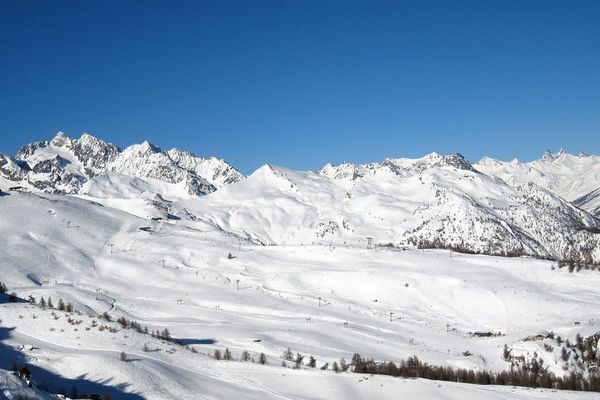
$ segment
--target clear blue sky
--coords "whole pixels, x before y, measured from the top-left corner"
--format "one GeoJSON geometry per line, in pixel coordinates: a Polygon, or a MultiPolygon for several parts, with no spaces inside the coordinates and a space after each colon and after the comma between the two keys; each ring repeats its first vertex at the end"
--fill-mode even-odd
{"type": "Polygon", "coordinates": [[[25,142],[51,138],[59,129],[76,138],[85,131],[123,147],[147,139],[163,148],[180,147],[202,155],[221,156],[247,174],[266,162],[299,169],[315,169],[327,162],[380,160],[385,157],[418,156],[434,151],[443,153],[460,152],[473,161],[486,154],[505,159],[536,159],[546,147],[600,154],[600,1],[408,1],[191,1],[48,1],[0,0],[0,152],[12,154],[25,142]]]}

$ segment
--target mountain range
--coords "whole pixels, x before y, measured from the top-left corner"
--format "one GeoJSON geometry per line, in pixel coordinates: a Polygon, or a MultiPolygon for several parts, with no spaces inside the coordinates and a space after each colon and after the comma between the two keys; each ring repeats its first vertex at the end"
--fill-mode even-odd
{"type": "Polygon", "coordinates": [[[84,134],[78,139],[72,139],[60,132],[50,141],[40,141],[25,145],[19,150],[14,159],[0,154],[0,173],[6,178],[28,187],[48,192],[71,194],[80,194],[86,182],[110,173],[115,173],[149,181],[159,181],[178,186],[186,195],[197,196],[212,192],[224,185],[238,181],[244,177],[225,161],[214,158],[199,158],[188,152],[175,149],[164,151],[146,141],[141,144],[132,145],[123,150],[114,145],[98,139],[88,134],[84,134]]]}
{"type": "Polygon", "coordinates": [[[260,244],[281,245],[324,244],[331,246],[356,245],[388,245],[396,247],[445,248],[465,252],[511,256],[525,256],[596,263],[600,261],[600,156],[572,155],[563,150],[555,154],[547,151],[540,160],[524,163],[517,161],[505,162],[486,157],[472,164],[459,154],[445,155],[433,153],[417,159],[389,158],[377,163],[326,165],[317,172],[295,171],[265,164],[247,178],[225,161],[215,158],[200,158],[188,152],[176,149],[165,151],[147,142],[122,149],[86,134],[75,140],[59,133],[52,140],[32,143],[21,148],[14,157],[0,155],[0,188],[6,190],[18,186],[28,191],[60,193],[80,197],[145,218],[159,218],[182,224],[207,224],[245,240],[260,244]]]}

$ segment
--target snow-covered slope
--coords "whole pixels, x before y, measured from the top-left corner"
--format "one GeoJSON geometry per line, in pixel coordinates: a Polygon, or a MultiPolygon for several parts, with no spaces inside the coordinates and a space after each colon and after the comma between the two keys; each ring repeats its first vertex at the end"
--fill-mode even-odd
{"type": "Polygon", "coordinates": [[[358,352],[370,359],[399,361],[413,355],[436,365],[473,370],[507,371],[513,363],[539,359],[556,375],[579,368],[580,349],[558,344],[557,335],[574,343],[577,333],[586,337],[597,334],[600,275],[591,269],[572,274],[552,261],[504,255],[600,262],[600,221],[576,206],[595,212],[599,204],[592,158],[550,154],[533,166],[495,165],[490,159],[474,167],[459,154],[445,156],[434,153],[418,159],[387,159],[380,163],[327,165],[318,172],[300,172],[265,164],[246,179],[223,160],[198,158],[179,149],[164,151],[147,142],[121,150],[88,135],[73,140],[60,133],[52,141],[28,144],[13,158],[0,156],[0,280],[22,299],[62,299],[76,309],[72,312],[44,309],[23,301],[8,303],[6,294],[0,294],[0,398],[58,398],[27,386],[24,380],[8,372],[12,361],[30,367],[34,385],[54,393],[76,387],[80,394],[108,394],[114,399],[213,399],[222,398],[277,399],[348,399],[413,397],[421,399],[594,398],[593,394],[471,385],[334,372],[331,365],[358,352]],[[317,358],[317,368],[282,366],[282,353],[287,349],[317,358]],[[151,331],[167,329],[180,345],[115,323],[120,316],[137,321],[151,331]],[[230,349],[236,362],[212,360],[213,351],[230,349]],[[244,350],[256,361],[263,352],[268,365],[239,361],[244,350]],[[576,179],[586,191],[581,197],[569,179],[576,179]],[[482,173],[486,166],[515,173],[482,173]],[[561,350],[571,352],[573,359],[561,362],[561,350]],[[505,343],[513,360],[502,354],[505,343]],[[121,352],[127,352],[127,362],[118,359],[121,352]],[[21,193],[13,187],[22,186],[30,191],[21,193]],[[112,321],[100,318],[105,311],[112,321]]]}
{"type": "Polygon", "coordinates": [[[410,245],[421,247],[452,248],[460,251],[500,255],[527,255],[545,258],[600,262],[600,221],[548,191],[531,183],[515,188],[505,184],[502,180],[485,175],[473,169],[460,155],[444,156],[433,154],[417,160],[386,160],[381,164],[326,166],[319,173],[301,172],[265,165],[245,180],[229,186],[198,201],[184,202],[186,209],[224,230],[263,243],[280,244],[346,243],[365,244],[370,240],[377,244],[410,245]]]}
{"type": "Polygon", "coordinates": [[[188,195],[195,196],[209,193],[215,190],[214,186],[192,171],[180,167],[167,153],[146,141],[141,144],[130,146],[120,153],[116,160],[109,165],[109,171],[118,173],[143,179],[147,178],[173,184],[182,184],[188,195]]]}
{"type": "Polygon", "coordinates": [[[571,202],[575,205],[583,209],[588,210],[591,214],[597,216],[595,217],[600,217],[600,186],[599,188],[588,193],[576,199],[571,202]]]}
{"type": "Polygon", "coordinates": [[[554,155],[548,153],[542,160],[526,164],[501,162],[485,158],[474,167],[459,154],[445,155],[433,153],[419,159],[389,158],[379,163],[326,165],[318,173],[294,171],[266,165],[246,179],[229,164],[215,158],[204,159],[176,149],[164,151],[146,141],[122,150],[85,134],[75,141],[60,133],[50,142],[40,142],[25,146],[15,159],[0,157],[0,173],[7,184],[73,194],[146,218],[172,218],[194,221],[202,220],[228,232],[264,244],[367,243],[455,249],[459,251],[499,255],[527,255],[536,257],[600,263],[600,221],[579,208],[598,213],[599,199],[597,185],[600,174],[600,158],[592,156],[573,156],[564,152],[554,155]],[[213,193],[201,200],[196,196],[213,193]]]}
{"type": "Polygon", "coordinates": [[[477,170],[487,174],[499,177],[510,185],[517,186],[532,182],[551,191],[587,211],[598,214],[598,203],[592,199],[598,197],[591,194],[600,190],[600,156],[592,156],[582,153],[573,156],[562,149],[554,155],[548,150],[541,159],[526,163],[515,160],[508,162],[496,160],[485,156],[474,166],[477,170]]]}
{"type": "Polygon", "coordinates": [[[188,152],[173,148],[167,152],[168,156],[180,167],[190,171],[194,171],[197,175],[202,177],[217,189],[221,188],[226,185],[242,180],[245,177],[229,164],[222,160],[214,157],[206,158],[199,158],[188,152]]]}
{"type": "MultiPolygon", "coordinates": [[[[179,190],[174,191],[175,196],[183,194],[187,197],[209,193],[224,185],[241,180],[243,176],[225,161],[214,158],[205,159],[196,157],[192,154],[175,149],[166,152],[147,142],[137,145],[133,145],[121,151],[117,146],[102,141],[88,134],[84,134],[78,139],[72,139],[60,132],[50,141],[42,141],[29,144],[20,149],[14,159],[0,154],[0,176],[14,185],[47,192],[74,194],[84,194],[90,190],[90,182],[111,172],[148,181],[150,186],[156,181],[178,186],[179,190]]],[[[155,193],[167,197],[171,191],[155,193]]],[[[123,187],[122,192],[129,190],[123,187]]]]}
{"type": "Polygon", "coordinates": [[[457,169],[468,170],[473,171],[473,167],[461,154],[443,155],[433,152],[421,158],[415,159],[402,158],[396,159],[387,158],[381,163],[360,164],[344,163],[338,166],[327,164],[320,170],[320,174],[336,180],[348,180],[353,181],[366,175],[387,174],[392,174],[402,178],[412,176],[421,173],[426,170],[436,167],[453,167],[457,169]]]}
{"type": "MultiPolygon", "coordinates": [[[[34,382],[55,392],[75,386],[79,393],[109,394],[112,399],[207,399],[230,398],[269,399],[352,399],[409,397],[423,399],[532,399],[538,398],[597,399],[597,394],[472,385],[333,372],[330,365],[341,357],[350,360],[354,352],[380,360],[400,360],[414,354],[426,362],[447,366],[498,371],[510,369],[510,363],[501,358],[504,343],[530,357],[535,351],[550,360],[556,354],[544,350],[545,341],[524,342],[522,338],[549,330],[573,341],[577,333],[587,336],[599,330],[594,319],[600,311],[600,274],[595,270],[570,274],[549,261],[461,254],[444,251],[400,250],[383,246],[369,251],[364,244],[261,246],[232,235],[206,221],[178,220],[150,221],[109,207],[70,196],[11,192],[0,199],[0,279],[24,300],[31,296],[71,303],[81,314],[40,308],[23,302],[0,304],[0,369],[8,370],[12,360],[29,365],[34,382]],[[114,320],[122,316],[137,321],[151,330],[169,330],[173,336],[197,351],[119,326],[114,320]],[[281,353],[287,348],[317,358],[317,369],[305,365],[296,370],[282,367],[281,353]],[[230,349],[236,361],[215,361],[209,356],[216,350],[230,349]],[[269,365],[238,361],[244,349],[256,360],[263,352],[269,365]],[[501,336],[477,337],[468,332],[500,332],[501,336]],[[119,361],[121,351],[126,351],[128,361],[119,361]],[[114,322],[99,318],[106,311],[114,322]]],[[[296,230],[298,203],[305,201],[325,203],[345,198],[345,190],[326,177],[265,167],[248,180],[261,179],[274,196],[262,195],[263,201],[278,200],[273,213],[264,217],[274,222],[278,214],[290,209],[289,229],[296,230]],[[286,206],[280,193],[297,194],[286,206]]],[[[3,394],[23,384],[0,372],[3,394]]],[[[252,205],[260,200],[244,198],[236,186],[246,187],[247,180],[223,188],[252,205]]],[[[186,202],[205,204],[217,193],[186,202]]],[[[353,191],[369,190],[367,179],[353,191]]],[[[390,197],[388,207],[393,207],[398,201],[390,197]]],[[[551,368],[561,373],[560,362],[551,368]]],[[[417,176],[411,185],[421,185],[417,176]]],[[[403,187],[390,179],[389,185],[403,187]]]]}

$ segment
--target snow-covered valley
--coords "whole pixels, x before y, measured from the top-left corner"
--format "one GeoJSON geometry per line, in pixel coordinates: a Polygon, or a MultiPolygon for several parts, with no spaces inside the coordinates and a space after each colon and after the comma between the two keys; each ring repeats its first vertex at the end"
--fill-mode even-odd
{"type": "MultiPolygon", "coordinates": [[[[350,361],[354,353],[380,361],[400,361],[413,355],[433,365],[500,372],[511,368],[511,361],[541,359],[548,371],[560,376],[575,367],[576,360],[563,361],[558,336],[575,343],[577,334],[587,337],[599,331],[600,272],[587,268],[575,273],[558,266],[558,260],[572,259],[592,264],[600,261],[600,220],[552,191],[525,181],[521,185],[483,173],[460,157],[431,155],[418,160],[389,160],[375,166],[327,166],[319,172],[302,172],[266,165],[247,177],[207,172],[211,165],[159,150],[148,144],[145,149],[156,156],[122,159],[127,150],[106,157],[111,166],[93,173],[78,165],[93,165],[64,153],[64,170],[82,178],[64,194],[49,171],[45,185],[33,185],[40,181],[14,159],[0,165],[0,279],[23,300],[11,304],[4,295],[0,309],[0,369],[10,371],[12,361],[29,366],[35,384],[52,392],[109,394],[112,399],[286,398],[349,399],[414,397],[426,399],[537,398],[598,398],[592,393],[475,385],[332,371],[333,362],[350,361]],[[118,325],[120,316],[139,323],[151,332],[167,330],[181,345],[118,325]],[[70,303],[77,312],[69,313],[27,303],[28,297],[70,303]],[[290,359],[283,368],[282,355],[287,348],[306,357],[299,370],[290,359]],[[213,352],[229,349],[236,361],[214,360],[213,352]],[[206,187],[209,195],[190,194],[190,188],[206,187]],[[166,180],[155,165],[167,165],[166,180]],[[317,360],[315,369],[306,364],[310,355],[317,360]],[[245,350],[254,361],[240,361],[245,350]],[[258,363],[261,352],[266,356],[266,366],[258,363]],[[512,357],[502,355],[506,344],[512,357]],[[125,351],[128,361],[118,360],[125,351]],[[480,254],[460,253],[451,248],[480,254]]],[[[13,374],[0,374],[0,397],[53,398],[47,393],[29,391],[13,374]]],[[[35,151],[21,159],[38,159],[35,151]]]]}

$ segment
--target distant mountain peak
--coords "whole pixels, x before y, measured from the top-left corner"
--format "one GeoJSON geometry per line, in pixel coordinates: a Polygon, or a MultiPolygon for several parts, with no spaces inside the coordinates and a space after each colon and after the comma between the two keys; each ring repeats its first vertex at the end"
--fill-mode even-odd
{"type": "Polygon", "coordinates": [[[546,149],[543,154],[542,159],[544,161],[554,161],[555,158],[550,149],[546,149]]]}
{"type": "Polygon", "coordinates": [[[360,164],[354,164],[345,162],[335,166],[329,163],[322,167],[318,174],[331,178],[330,179],[355,181],[368,175],[378,174],[392,174],[402,179],[425,171],[434,168],[453,168],[475,172],[479,172],[459,153],[455,153],[450,155],[443,155],[433,152],[419,158],[412,159],[408,158],[386,158],[382,161],[378,163],[360,164]]]}
{"type": "Polygon", "coordinates": [[[161,153],[163,152],[161,148],[153,144],[147,140],[144,140],[141,144],[137,145],[135,145],[129,146],[133,149],[140,151],[154,153],[161,153]]]}
{"type": "Polygon", "coordinates": [[[170,183],[183,183],[190,195],[199,195],[211,192],[222,186],[241,180],[244,176],[224,161],[213,157],[206,159],[196,157],[190,152],[173,149],[168,153],[146,140],[140,144],[134,144],[122,150],[115,145],[101,140],[88,133],[83,133],[79,139],[72,139],[62,131],[57,133],[51,141],[42,141],[31,143],[22,147],[16,156],[19,163],[4,159],[5,168],[0,171],[0,175],[12,181],[24,181],[39,190],[69,193],[79,193],[85,182],[97,176],[112,172],[142,179],[150,178],[170,183]]]}
{"type": "Polygon", "coordinates": [[[51,140],[51,144],[58,147],[61,147],[71,142],[71,138],[68,137],[64,132],[60,131],[54,136],[55,137],[51,140]]]}

